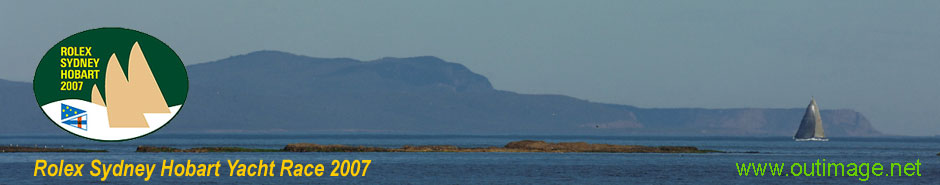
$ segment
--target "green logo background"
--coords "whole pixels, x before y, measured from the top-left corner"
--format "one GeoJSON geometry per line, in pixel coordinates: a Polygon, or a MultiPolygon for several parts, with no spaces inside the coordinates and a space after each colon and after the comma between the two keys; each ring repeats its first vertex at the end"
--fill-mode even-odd
{"type": "Polygon", "coordinates": [[[137,41],[147,60],[155,78],[168,105],[173,106],[184,104],[188,90],[188,77],[183,64],[178,56],[171,48],[161,41],[150,35],[134,30],[122,28],[98,28],[77,33],[66,38],[54,45],[43,57],[36,71],[33,82],[36,99],[40,106],[56,101],[66,99],[80,99],[91,102],[91,94],[93,85],[97,84],[103,98],[107,101],[106,96],[105,82],[106,70],[111,54],[115,54],[123,69],[126,78],[128,68],[129,56],[133,43],[137,41]],[[95,80],[84,80],[83,88],[79,91],[60,91],[61,86],[59,72],[63,69],[59,66],[61,57],[60,47],[69,47],[71,46],[77,47],[84,46],[91,46],[92,57],[100,59],[97,69],[102,70],[98,73],[99,78],[95,80]]]}
{"type": "MultiPolygon", "coordinates": [[[[36,70],[33,81],[34,94],[40,107],[56,101],[71,99],[79,99],[91,103],[93,87],[97,85],[103,102],[107,102],[106,87],[107,68],[111,56],[113,53],[120,64],[126,80],[129,74],[129,56],[135,42],[137,42],[168,107],[181,106],[186,100],[189,84],[187,72],[184,65],[178,55],[166,44],[152,36],[132,29],[111,27],[87,30],[72,35],[57,43],[44,54],[36,70]],[[96,79],[62,79],[60,75],[61,70],[100,70],[96,79]],[[62,58],[99,58],[98,65],[94,67],[60,67],[62,58]],[[61,47],[91,47],[91,56],[62,56],[61,47]],[[81,90],[75,91],[61,91],[63,81],[79,81],[83,83],[81,90]]],[[[130,140],[148,135],[166,126],[179,113],[177,112],[158,127],[136,136],[118,139],[101,139],[95,136],[88,136],[70,131],[58,124],[53,117],[48,117],[52,122],[65,131],[77,136],[97,141],[113,142],[130,140]]]]}

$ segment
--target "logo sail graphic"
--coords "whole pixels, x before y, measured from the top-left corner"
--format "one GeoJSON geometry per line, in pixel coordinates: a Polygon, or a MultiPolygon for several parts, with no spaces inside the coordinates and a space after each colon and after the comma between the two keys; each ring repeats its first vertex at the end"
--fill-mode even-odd
{"type": "Polygon", "coordinates": [[[120,127],[149,127],[143,113],[170,113],[170,111],[160,89],[140,48],[139,43],[135,42],[130,53],[128,68],[128,75],[124,75],[123,70],[115,54],[111,54],[106,71],[110,71],[105,77],[105,89],[108,93],[104,96],[108,101],[103,100],[97,85],[94,85],[91,98],[92,103],[107,107],[109,126],[113,128],[120,127]]]}
{"type": "Polygon", "coordinates": [[[77,33],[64,39],[55,45],[44,55],[37,68],[33,81],[33,89],[37,102],[48,118],[59,127],[68,132],[81,137],[101,141],[121,141],[137,138],[156,131],[170,122],[180,111],[188,93],[188,78],[185,67],[177,54],[165,43],[147,34],[134,30],[119,28],[98,28],[77,33]]]}

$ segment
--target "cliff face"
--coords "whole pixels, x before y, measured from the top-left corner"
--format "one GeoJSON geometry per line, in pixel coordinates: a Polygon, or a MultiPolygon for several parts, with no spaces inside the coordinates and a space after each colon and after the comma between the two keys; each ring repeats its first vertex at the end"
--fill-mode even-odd
{"type": "MultiPolygon", "coordinates": [[[[689,109],[685,108],[663,109],[648,109],[622,105],[597,103],[561,95],[528,95],[493,89],[486,77],[476,74],[460,64],[452,63],[433,57],[387,58],[365,62],[349,59],[329,59],[308,57],[273,51],[260,51],[212,62],[188,66],[190,81],[189,96],[180,113],[162,132],[364,132],[442,134],[555,134],[660,135],[793,136],[803,113],[802,108],[786,109],[689,109]]],[[[835,137],[880,135],[861,114],[850,110],[822,110],[827,137],[835,137]]],[[[20,93],[17,98],[30,100],[31,106],[35,106],[31,93],[20,93]]],[[[38,124],[52,126],[43,116],[38,124]]],[[[803,101],[793,103],[795,107],[802,107],[803,101]]],[[[39,112],[35,109],[15,111],[39,112]]],[[[18,131],[0,130],[0,132],[24,132],[18,131]]]]}
{"type": "Polygon", "coordinates": [[[832,110],[821,112],[821,114],[831,114],[828,116],[822,116],[824,124],[832,125],[825,128],[831,128],[832,132],[827,130],[828,135],[837,135],[860,136],[881,135],[881,133],[872,127],[870,123],[861,113],[851,110],[839,109],[841,110],[832,110]]]}

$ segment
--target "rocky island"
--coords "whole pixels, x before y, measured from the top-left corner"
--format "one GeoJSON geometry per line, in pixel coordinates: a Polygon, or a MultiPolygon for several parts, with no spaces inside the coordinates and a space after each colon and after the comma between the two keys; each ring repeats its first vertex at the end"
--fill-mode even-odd
{"type": "Polygon", "coordinates": [[[0,153],[15,152],[108,152],[105,150],[95,150],[81,149],[59,148],[37,147],[10,146],[0,146],[0,153]]]}
{"type": "Polygon", "coordinates": [[[300,143],[288,144],[282,150],[266,149],[255,149],[232,147],[208,147],[185,149],[181,149],[165,147],[141,146],[137,147],[137,152],[560,152],[583,152],[606,153],[700,153],[721,152],[713,150],[701,150],[695,147],[685,146],[650,146],[628,145],[597,144],[593,144],[582,142],[567,142],[551,143],[543,141],[526,140],[510,142],[502,147],[467,148],[463,148],[452,145],[432,145],[412,146],[408,145],[398,148],[391,148],[360,146],[332,145],[325,145],[310,143],[300,143]]]}

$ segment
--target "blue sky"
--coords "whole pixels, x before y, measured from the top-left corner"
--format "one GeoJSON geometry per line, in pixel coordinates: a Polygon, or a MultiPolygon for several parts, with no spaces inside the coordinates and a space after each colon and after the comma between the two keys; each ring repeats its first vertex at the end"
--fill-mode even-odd
{"type": "Polygon", "coordinates": [[[693,107],[716,108],[754,107],[804,108],[813,95],[823,109],[853,108],[865,114],[876,128],[890,134],[917,135],[940,135],[940,52],[940,1],[606,1],[535,1],[160,1],[138,2],[114,1],[14,1],[0,7],[0,48],[4,59],[0,61],[0,78],[28,82],[42,54],[61,39],[80,31],[101,27],[125,27],[150,33],[173,47],[187,64],[201,63],[258,50],[277,50],[317,57],[345,57],[368,60],[389,56],[398,57],[431,55],[462,64],[490,78],[496,88],[524,93],[563,94],[594,101],[649,107],[693,107]]]}

